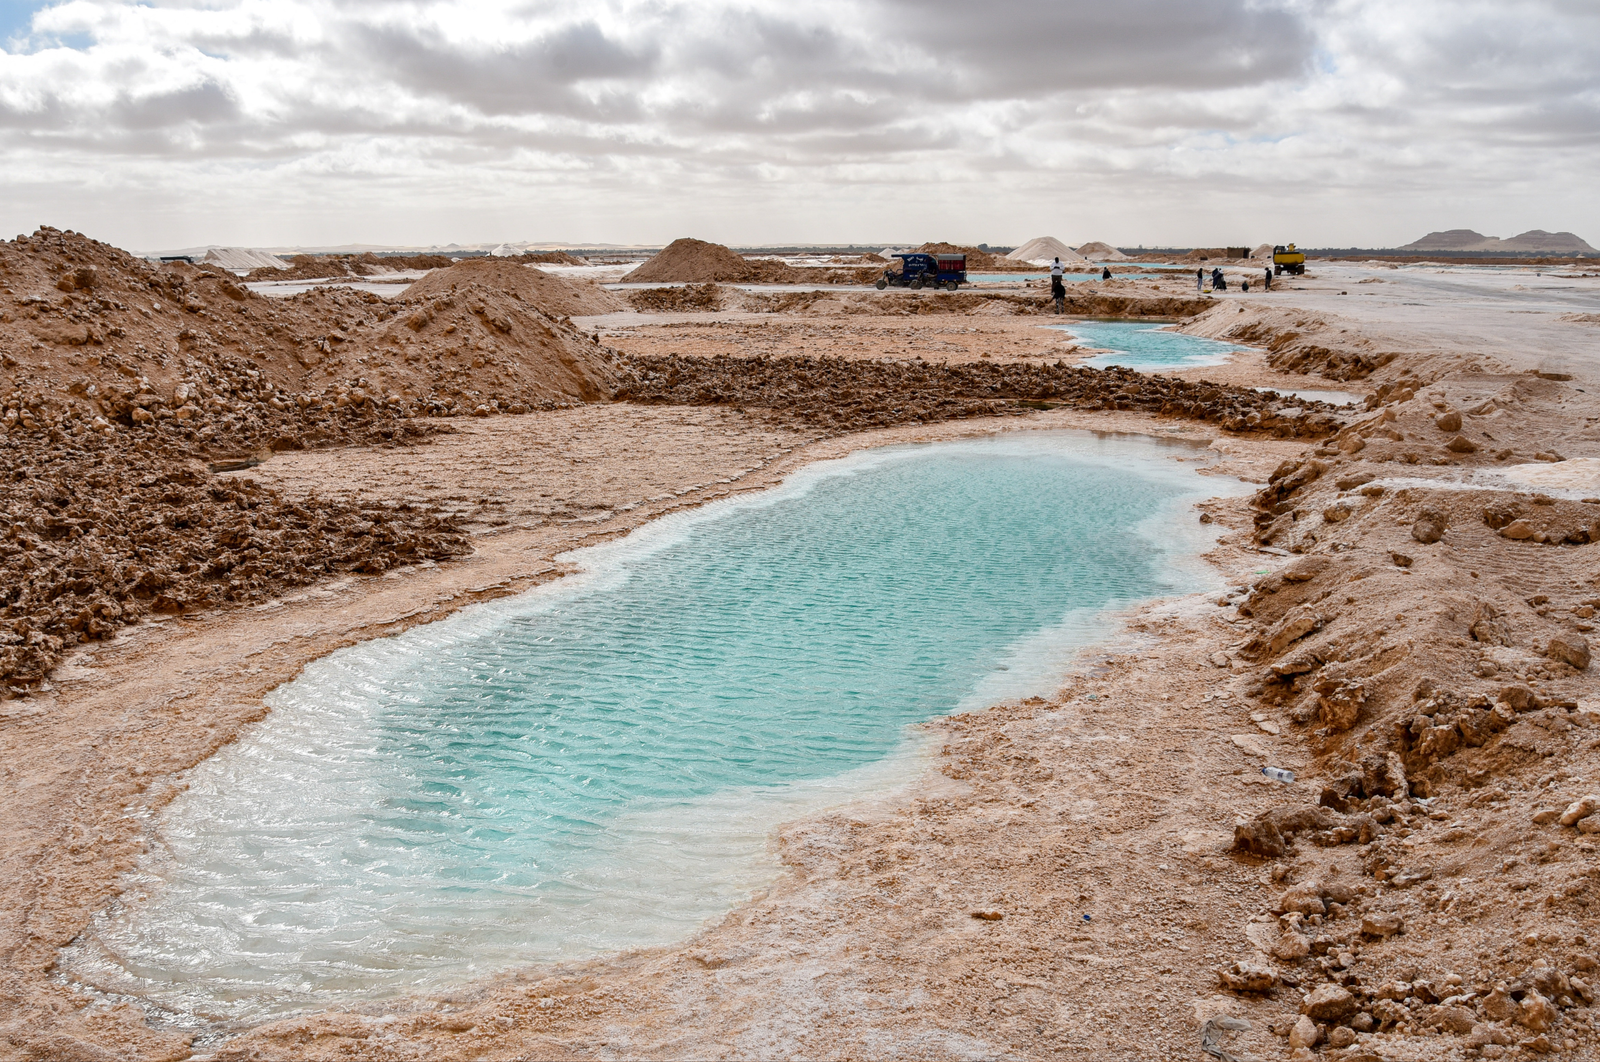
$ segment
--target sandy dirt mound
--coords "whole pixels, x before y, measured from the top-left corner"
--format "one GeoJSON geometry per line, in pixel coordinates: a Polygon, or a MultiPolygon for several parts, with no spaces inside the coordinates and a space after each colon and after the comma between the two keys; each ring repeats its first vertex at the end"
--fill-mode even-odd
{"type": "Polygon", "coordinates": [[[615,294],[590,281],[568,280],[522,264],[520,259],[494,258],[476,258],[462,261],[448,268],[433,271],[406,290],[406,300],[431,299],[473,284],[510,294],[552,316],[563,317],[603,314],[626,308],[624,302],[615,294]]]}
{"type": "Polygon", "coordinates": [[[682,238],[674,241],[656,255],[625,276],[628,282],[687,283],[793,283],[807,278],[804,272],[780,262],[748,260],[725,246],[690,238],[682,238]]]}

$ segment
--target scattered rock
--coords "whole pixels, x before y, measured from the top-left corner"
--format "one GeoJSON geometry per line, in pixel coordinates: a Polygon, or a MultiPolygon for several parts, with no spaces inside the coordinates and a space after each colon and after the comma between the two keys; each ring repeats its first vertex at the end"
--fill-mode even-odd
{"type": "Polygon", "coordinates": [[[1391,912],[1373,912],[1362,917],[1361,932],[1364,936],[1385,940],[1403,931],[1403,917],[1397,913],[1391,912]]]}
{"type": "Polygon", "coordinates": [[[1321,1040],[1321,1027],[1309,1016],[1302,1014],[1290,1030],[1288,1038],[1288,1044],[1291,1049],[1308,1049],[1316,1046],[1321,1040]]]}
{"type": "Polygon", "coordinates": [[[1299,606],[1286,615],[1273,629],[1267,639],[1266,650],[1269,655],[1276,656],[1295,641],[1321,628],[1324,623],[1323,617],[1311,607],[1299,606]]]}
{"type": "Polygon", "coordinates": [[[1517,1022],[1536,1033],[1548,1030],[1559,1018],[1559,1012],[1555,1006],[1535,989],[1530,989],[1518,1005],[1516,1015],[1517,1022]]]}
{"type": "Polygon", "coordinates": [[[1600,795],[1590,794],[1572,802],[1560,815],[1559,822],[1561,826],[1571,826],[1593,814],[1600,806],[1600,795]]]}
{"type": "Polygon", "coordinates": [[[997,921],[1003,919],[1004,915],[1002,911],[996,910],[989,909],[985,910],[972,911],[971,916],[975,919],[989,921],[997,921]]]}
{"type": "Polygon", "coordinates": [[[1239,961],[1228,967],[1218,969],[1219,979],[1223,987],[1231,991],[1247,993],[1259,993],[1268,991],[1276,984],[1277,973],[1269,967],[1247,961],[1239,961]]]}
{"type": "Polygon", "coordinates": [[[1318,715],[1320,720],[1330,731],[1341,732],[1351,729],[1359,719],[1366,697],[1365,685],[1357,681],[1340,680],[1333,676],[1327,676],[1317,682],[1314,688],[1318,695],[1318,715]]]}
{"type": "Polygon", "coordinates": [[[1430,1014],[1430,1023],[1433,1027],[1452,1034],[1465,1035],[1472,1030],[1476,1022],[1474,1011],[1462,1006],[1440,1006],[1430,1014]]]}
{"type": "Polygon", "coordinates": [[[1391,551],[1390,556],[1391,561],[1395,566],[1403,568],[1410,568],[1414,562],[1414,557],[1397,552],[1391,551]]]}
{"type": "Polygon", "coordinates": [[[1441,431],[1449,433],[1460,431],[1463,423],[1462,417],[1459,411],[1451,410],[1436,417],[1434,421],[1436,427],[1441,431]]]}
{"type": "Polygon", "coordinates": [[[1304,998],[1300,1007],[1301,1014],[1320,1022],[1341,1022],[1352,1016],[1357,1008],[1356,1000],[1350,991],[1339,985],[1329,983],[1320,985],[1304,998]]]}
{"type": "Polygon", "coordinates": [[[1236,824],[1233,849],[1269,858],[1283,855],[1287,850],[1289,842],[1296,833],[1309,830],[1330,830],[1340,825],[1341,817],[1329,808],[1319,806],[1306,808],[1276,808],[1260,814],[1250,821],[1236,824]]]}
{"type": "Polygon", "coordinates": [[[1482,1001],[1481,1008],[1484,1015],[1492,1021],[1506,1021],[1511,1019],[1517,1014],[1517,1001],[1512,998],[1505,985],[1496,985],[1482,1001]]]}
{"type": "Polygon", "coordinates": [[[1417,541],[1424,544],[1436,543],[1443,538],[1448,526],[1447,516],[1435,510],[1427,509],[1422,511],[1412,528],[1412,537],[1417,541]]]}
{"type": "Polygon", "coordinates": [[[1563,632],[1552,636],[1546,644],[1545,654],[1547,658],[1565,663],[1578,670],[1586,670],[1590,662],[1590,648],[1586,639],[1581,635],[1563,632]]]}
{"type": "Polygon", "coordinates": [[[1270,950],[1273,957],[1287,963],[1295,963],[1307,957],[1311,951],[1311,943],[1309,938],[1299,930],[1298,921],[1285,924],[1279,939],[1270,950]]]}
{"type": "Polygon", "coordinates": [[[1511,1046],[1515,1041],[1508,1032],[1492,1024],[1486,1023],[1476,1023],[1471,1028],[1468,1035],[1468,1044],[1477,1047],[1492,1045],[1501,1046],[1511,1046]]]}
{"type": "Polygon", "coordinates": [[[1298,913],[1304,916],[1326,914],[1321,885],[1316,882],[1308,882],[1292,887],[1280,896],[1274,908],[1279,913],[1298,913]]]}
{"type": "Polygon", "coordinates": [[[1475,452],[1478,448],[1477,445],[1463,435],[1457,435],[1446,444],[1446,448],[1453,452],[1463,454],[1475,452]]]}

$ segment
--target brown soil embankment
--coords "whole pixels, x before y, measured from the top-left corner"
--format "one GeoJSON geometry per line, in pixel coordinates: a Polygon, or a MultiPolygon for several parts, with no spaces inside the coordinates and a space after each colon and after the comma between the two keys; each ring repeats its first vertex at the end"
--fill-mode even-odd
{"type": "Polygon", "coordinates": [[[768,410],[780,416],[837,430],[852,431],[918,421],[927,422],[986,415],[1022,413],[1059,404],[1090,410],[1132,410],[1214,423],[1232,432],[1258,432],[1282,438],[1319,437],[1337,431],[1341,422],[1323,403],[1304,403],[1249,389],[1152,376],[1121,368],[1096,369],[1065,365],[964,363],[955,365],[833,358],[701,358],[670,356],[630,358],[630,376],[617,385],[616,398],[642,402],[696,405],[720,404],[768,410]]]}
{"type": "Polygon", "coordinates": [[[444,255],[402,255],[380,256],[370,253],[357,255],[296,255],[287,259],[289,269],[266,267],[253,270],[245,277],[249,281],[278,281],[296,279],[315,279],[380,276],[400,272],[449,268],[456,260],[444,255]]]}

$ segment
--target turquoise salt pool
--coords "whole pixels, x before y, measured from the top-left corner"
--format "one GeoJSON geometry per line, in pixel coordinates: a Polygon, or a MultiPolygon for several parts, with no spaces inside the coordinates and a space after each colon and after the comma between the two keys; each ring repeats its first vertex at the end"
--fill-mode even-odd
{"type": "Polygon", "coordinates": [[[1053,689],[1073,650],[1108,633],[1107,608],[1213,585],[1195,557],[1208,541],[1190,506],[1199,498],[1243,490],[1234,480],[1196,475],[1206,453],[1136,438],[1044,433],[872,451],[807,468],[776,489],[658,521],[617,543],[572,554],[585,574],[324,658],[268,697],[275,711],[243,738],[188,774],[189,788],[151,824],[159,844],[126,881],[126,892],[62,958],[66,977],[211,1019],[261,1017],[293,1007],[444,987],[500,969],[682,939],[777,876],[771,829],[818,809],[905,785],[928,764],[916,724],[939,715],[1053,689]]]}
{"type": "Polygon", "coordinates": [[[1171,331],[1166,324],[1148,321],[1126,320],[1086,320],[1066,325],[1050,326],[1070,333],[1082,345],[1109,351],[1088,360],[1085,364],[1095,367],[1124,366],[1142,370],[1153,370],[1221,364],[1234,352],[1245,348],[1237,345],[1171,331]]]}

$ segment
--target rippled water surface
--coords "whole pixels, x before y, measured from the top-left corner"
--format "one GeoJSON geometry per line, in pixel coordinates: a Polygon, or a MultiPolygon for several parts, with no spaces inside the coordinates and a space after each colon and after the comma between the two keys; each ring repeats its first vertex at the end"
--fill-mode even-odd
{"type": "Polygon", "coordinates": [[[153,825],[162,842],[130,880],[127,894],[66,957],[70,976],[211,1016],[257,1016],[290,1006],[438,986],[510,966],[677,940],[776,876],[768,836],[777,823],[912,779],[925,765],[911,725],[941,714],[1050,688],[1071,648],[1104,633],[1101,610],[1144,597],[1201,588],[1192,500],[1227,490],[1229,482],[1195,476],[1194,453],[1145,441],[1053,433],[877,451],[809,468],[775,490],[657,522],[619,543],[573,554],[587,574],[326,658],[272,694],[269,719],[190,774],[190,787],[153,825]]]}
{"type": "Polygon", "coordinates": [[[1086,320],[1056,327],[1073,335],[1082,345],[1109,351],[1088,360],[1085,364],[1096,367],[1124,366],[1142,370],[1220,364],[1228,360],[1229,355],[1243,348],[1238,345],[1172,331],[1167,325],[1144,321],[1116,320],[1086,320]]]}

